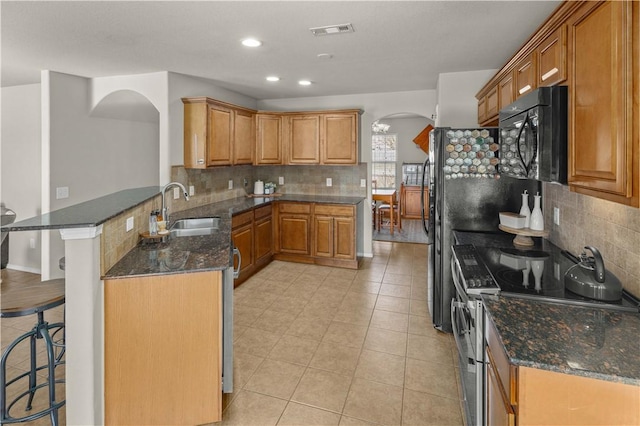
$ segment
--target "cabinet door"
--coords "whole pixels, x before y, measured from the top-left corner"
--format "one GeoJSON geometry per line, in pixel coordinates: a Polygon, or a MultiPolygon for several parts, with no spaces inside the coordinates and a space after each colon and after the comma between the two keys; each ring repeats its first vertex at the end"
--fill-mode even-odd
{"type": "Polygon", "coordinates": [[[498,88],[497,86],[490,90],[486,97],[486,114],[485,121],[488,121],[497,118],[499,111],[499,105],[498,88]]]}
{"type": "MultiPolygon", "coordinates": [[[[410,219],[421,219],[421,209],[422,211],[421,202],[420,187],[409,186],[405,186],[402,196],[402,217],[410,219]]],[[[428,217],[428,188],[425,188],[424,192],[425,200],[425,205],[427,208],[425,212],[426,216],[425,218],[428,217]]]]}
{"type": "Polygon", "coordinates": [[[569,183],[575,190],[592,190],[588,194],[632,205],[633,163],[632,109],[634,89],[632,83],[632,2],[588,2],[576,11],[569,23],[570,69],[571,88],[570,93],[569,183]]]}
{"type": "Polygon", "coordinates": [[[334,238],[333,227],[333,218],[329,216],[314,215],[314,233],[313,256],[330,258],[334,256],[333,243],[334,238]]]}
{"type": "Polygon", "coordinates": [[[478,100],[478,124],[481,124],[485,122],[486,116],[486,96],[483,96],[482,98],[478,100]]]}
{"type": "Polygon", "coordinates": [[[499,110],[511,104],[515,99],[515,86],[513,76],[513,72],[511,72],[498,83],[499,105],[499,110]]]}
{"type": "Polygon", "coordinates": [[[255,240],[254,244],[255,250],[255,262],[257,263],[272,254],[273,238],[273,230],[272,217],[268,215],[268,217],[260,219],[260,221],[256,221],[255,226],[255,240]]]}
{"type": "Polygon", "coordinates": [[[357,113],[345,113],[343,114],[327,114],[323,115],[322,154],[322,164],[357,164],[357,113]]]}
{"type": "Polygon", "coordinates": [[[536,50],[537,54],[538,70],[537,74],[538,78],[538,87],[546,86],[550,86],[566,81],[567,44],[566,39],[566,26],[562,25],[545,39],[536,50]]]}
{"type": "MultiPolygon", "coordinates": [[[[242,258],[241,265],[240,274],[246,273],[253,267],[254,263],[253,246],[254,246],[253,235],[253,228],[251,223],[232,231],[232,241],[234,245],[240,252],[242,258]]],[[[234,259],[234,269],[236,269],[238,261],[236,256],[234,259]]]]}
{"type": "Polygon", "coordinates": [[[356,238],[355,233],[355,219],[352,217],[335,217],[333,220],[333,257],[337,259],[347,259],[352,260],[356,258],[355,247],[355,242],[356,238]]]}
{"type": "Polygon", "coordinates": [[[536,57],[533,51],[520,61],[516,66],[515,71],[516,97],[522,96],[530,92],[537,87],[536,85],[537,79],[535,74],[536,68],[536,57]]]}
{"type": "Polygon", "coordinates": [[[294,164],[318,164],[320,161],[320,115],[309,115],[305,116],[293,116],[289,117],[289,163],[294,164]]]}
{"type": "Polygon", "coordinates": [[[208,114],[208,133],[207,137],[208,151],[208,156],[207,165],[230,165],[232,158],[232,146],[231,142],[232,126],[232,110],[215,105],[209,105],[208,114]]]}
{"type": "Polygon", "coordinates": [[[281,253],[285,253],[306,255],[310,255],[309,221],[310,220],[308,215],[283,214],[279,216],[279,248],[281,253]]]}
{"type": "Polygon", "coordinates": [[[283,164],[282,143],[282,117],[277,115],[269,115],[257,114],[256,119],[257,134],[256,141],[256,159],[255,163],[258,165],[265,164],[283,164]]]}
{"type": "MultiPolygon", "coordinates": [[[[486,400],[487,426],[515,426],[515,413],[512,407],[508,402],[503,388],[492,363],[488,362],[486,369],[486,400]]],[[[487,353],[487,360],[489,358],[487,353]]]]}
{"type": "Polygon", "coordinates": [[[234,154],[233,159],[233,164],[253,164],[253,151],[255,143],[254,114],[244,111],[235,110],[234,113],[234,127],[233,150],[234,154]]]}
{"type": "Polygon", "coordinates": [[[184,137],[183,142],[184,168],[192,168],[205,169],[207,166],[207,155],[206,151],[207,145],[207,121],[208,115],[206,102],[192,103],[184,100],[184,137]]]}

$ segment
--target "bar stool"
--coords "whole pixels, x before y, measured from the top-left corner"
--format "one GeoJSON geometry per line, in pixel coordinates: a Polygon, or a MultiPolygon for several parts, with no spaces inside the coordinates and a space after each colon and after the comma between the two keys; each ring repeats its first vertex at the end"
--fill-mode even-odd
{"type": "Polygon", "coordinates": [[[56,279],[32,284],[14,283],[3,283],[1,287],[1,305],[0,318],[10,318],[37,314],[37,322],[32,330],[20,336],[9,345],[2,355],[0,366],[0,424],[20,423],[34,420],[49,415],[53,426],[58,426],[58,410],[65,404],[65,400],[56,401],[56,383],[64,383],[64,379],[55,379],[55,367],[65,363],[62,359],[64,352],[64,323],[49,324],[44,319],[44,311],[65,304],[65,279],[56,279]],[[6,377],[7,361],[10,354],[20,343],[29,338],[30,348],[30,370],[10,380],[6,377]],[[36,391],[44,387],[48,388],[48,408],[22,417],[14,417],[9,413],[19,401],[28,396],[25,411],[30,411],[36,391]],[[28,377],[28,388],[11,401],[7,402],[7,389],[24,377],[28,377]],[[47,353],[47,364],[40,366],[36,366],[36,343],[37,339],[43,339],[47,353]],[[37,385],[36,372],[47,368],[48,377],[45,382],[37,385]],[[56,341],[59,332],[63,336],[56,341]]]}

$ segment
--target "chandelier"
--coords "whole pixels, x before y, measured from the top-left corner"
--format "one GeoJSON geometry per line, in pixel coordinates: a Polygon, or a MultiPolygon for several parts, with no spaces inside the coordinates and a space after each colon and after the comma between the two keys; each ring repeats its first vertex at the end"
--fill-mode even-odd
{"type": "Polygon", "coordinates": [[[372,123],[372,131],[375,133],[385,133],[389,130],[390,126],[390,125],[382,123],[381,123],[377,120],[372,123]]]}

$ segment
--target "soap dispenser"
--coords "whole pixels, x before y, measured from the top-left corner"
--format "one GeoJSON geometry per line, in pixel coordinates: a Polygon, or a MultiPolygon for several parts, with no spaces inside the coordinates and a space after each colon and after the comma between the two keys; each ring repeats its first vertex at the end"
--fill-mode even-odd
{"type": "Polygon", "coordinates": [[[529,191],[525,190],[522,195],[522,206],[519,214],[525,217],[525,223],[524,228],[530,228],[531,213],[528,202],[528,192],[529,191]]]}
{"type": "Polygon", "coordinates": [[[541,197],[538,192],[534,197],[534,208],[531,214],[530,225],[530,230],[540,231],[544,230],[544,218],[542,213],[540,204],[541,202],[541,197]]]}

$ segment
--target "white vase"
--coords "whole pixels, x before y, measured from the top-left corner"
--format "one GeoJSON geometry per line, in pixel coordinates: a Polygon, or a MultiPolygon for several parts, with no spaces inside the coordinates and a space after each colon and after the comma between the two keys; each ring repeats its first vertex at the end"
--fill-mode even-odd
{"type": "Polygon", "coordinates": [[[534,196],[534,208],[531,214],[530,227],[531,230],[540,231],[544,230],[544,218],[541,210],[540,203],[541,196],[538,194],[534,196]]]}
{"type": "Polygon", "coordinates": [[[525,190],[522,195],[522,206],[519,214],[522,216],[525,216],[525,223],[524,227],[529,229],[530,225],[531,211],[530,212],[528,201],[528,194],[527,190],[525,190]]]}

